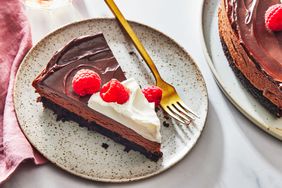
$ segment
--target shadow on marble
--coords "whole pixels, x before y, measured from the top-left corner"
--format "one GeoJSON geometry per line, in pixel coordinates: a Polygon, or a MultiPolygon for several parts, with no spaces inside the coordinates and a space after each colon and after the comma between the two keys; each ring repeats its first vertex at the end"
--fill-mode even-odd
{"type": "MultiPolygon", "coordinates": [[[[278,171],[282,173],[282,164],[281,160],[282,152],[282,148],[281,146],[282,142],[277,139],[269,134],[265,132],[261,129],[248,120],[243,114],[239,113],[237,115],[242,117],[235,119],[237,124],[243,133],[252,145],[262,157],[278,171]]],[[[231,108],[235,108],[234,106],[231,108]]]]}
{"type": "Polygon", "coordinates": [[[14,174],[12,174],[10,178],[4,183],[2,188],[29,188],[33,187],[48,188],[57,188],[68,187],[70,188],[75,187],[86,188],[95,186],[99,187],[103,187],[104,184],[99,182],[95,182],[78,177],[66,172],[53,164],[49,162],[46,164],[39,166],[35,166],[33,162],[30,160],[21,164],[14,174]]]}

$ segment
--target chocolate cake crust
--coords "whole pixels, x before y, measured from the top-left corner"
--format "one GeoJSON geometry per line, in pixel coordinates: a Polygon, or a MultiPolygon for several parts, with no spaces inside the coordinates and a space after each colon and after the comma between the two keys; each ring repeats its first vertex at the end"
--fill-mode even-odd
{"type": "Polygon", "coordinates": [[[86,127],[88,130],[95,131],[105,136],[110,138],[116,142],[121,144],[125,146],[125,151],[133,150],[141,153],[149,159],[156,162],[157,161],[162,157],[162,153],[160,152],[153,152],[149,151],[145,148],[125,138],[121,135],[117,133],[111,131],[101,126],[95,122],[93,121],[89,121],[79,116],[56,104],[44,97],[41,97],[41,103],[42,101],[44,107],[49,109],[52,110],[57,117],[57,121],[73,121],[77,123],[82,127],[86,127]]]}
{"type": "Polygon", "coordinates": [[[227,47],[222,37],[220,37],[221,45],[222,43],[223,50],[228,61],[230,66],[237,77],[245,88],[260,102],[260,104],[270,111],[273,115],[280,117],[282,114],[282,110],[280,109],[272,103],[267,98],[263,96],[263,92],[254,87],[250,82],[241,72],[235,65],[234,61],[231,56],[227,47]]]}

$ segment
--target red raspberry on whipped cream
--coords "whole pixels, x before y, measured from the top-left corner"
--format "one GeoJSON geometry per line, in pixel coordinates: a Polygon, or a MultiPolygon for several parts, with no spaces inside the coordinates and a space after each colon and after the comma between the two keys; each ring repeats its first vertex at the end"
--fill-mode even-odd
{"type": "Polygon", "coordinates": [[[100,93],[101,98],[106,102],[115,102],[119,104],[123,104],[127,102],[129,99],[130,92],[122,83],[115,79],[111,79],[111,80],[102,86],[100,93]]]}
{"type": "Polygon", "coordinates": [[[143,88],[142,91],[144,95],[148,101],[149,102],[153,102],[155,103],[155,107],[159,106],[162,96],[162,89],[157,86],[148,86],[150,87],[143,88]]]}

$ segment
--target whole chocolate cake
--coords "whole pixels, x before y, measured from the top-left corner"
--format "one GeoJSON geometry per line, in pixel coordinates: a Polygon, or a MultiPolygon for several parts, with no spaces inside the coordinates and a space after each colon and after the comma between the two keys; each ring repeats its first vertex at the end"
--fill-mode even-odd
{"type": "MultiPolygon", "coordinates": [[[[221,0],[221,2],[218,13],[218,19],[219,33],[225,54],[232,68],[236,75],[247,89],[253,94],[262,105],[277,117],[282,117],[282,31],[272,31],[267,27],[266,22],[267,17],[266,13],[269,8],[274,5],[280,4],[280,0],[221,0]]],[[[274,17],[271,17],[270,21],[275,22],[274,17]]]]}

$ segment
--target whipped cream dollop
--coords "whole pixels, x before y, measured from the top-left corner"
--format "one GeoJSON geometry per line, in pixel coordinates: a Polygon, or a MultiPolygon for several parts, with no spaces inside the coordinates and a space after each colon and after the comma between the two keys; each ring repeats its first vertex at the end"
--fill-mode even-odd
{"type": "Polygon", "coordinates": [[[156,142],[161,143],[160,125],[160,121],[154,109],[154,103],[149,103],[143,94],[137,82],[132,78],[131,78],[121,82],[124,86],[130,90],[130,95],[129,99],[126,103],[122,104],[118,104],[114,102],[109,103],[104,101],[100,96],[99,91],[91,96],[88,102],[88,106],[98,112],[105,115],[114,120],[133,130],[140,135],[148,140],[156,142]]]}

